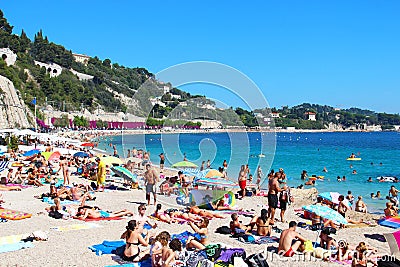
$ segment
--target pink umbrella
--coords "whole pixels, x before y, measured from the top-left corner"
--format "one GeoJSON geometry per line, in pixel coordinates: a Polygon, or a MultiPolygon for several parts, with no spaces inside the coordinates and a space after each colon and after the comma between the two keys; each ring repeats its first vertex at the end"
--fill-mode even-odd
{"type": "Polygon", "coordinates": [[[390,249],[391,253],[397,257],[399,257],[400,255],[400,231],[396,231],[398,232],[390,233],[385,233],[383,234],[389,244],[390,249]]]}

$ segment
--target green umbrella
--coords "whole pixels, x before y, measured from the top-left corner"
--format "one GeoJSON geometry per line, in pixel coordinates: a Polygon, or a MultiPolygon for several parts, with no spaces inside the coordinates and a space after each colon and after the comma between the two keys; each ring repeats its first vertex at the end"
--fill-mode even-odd
{"type": "Polygon", "coordinates": [[[123,178],[132,182],[137,183],[137,175],[132,174],[129,170],[123,167],[119,166],[114,166],[116,167],[112,167],[112,170],[119,176],[123,178]]]}
{"type": "Polygon", "coordinates": [[[187,161],[180,161],[182,162],[178,162],[172,165],[173,168],[196,168],[199,167],[195,164],[191,162],[187,161]]]}

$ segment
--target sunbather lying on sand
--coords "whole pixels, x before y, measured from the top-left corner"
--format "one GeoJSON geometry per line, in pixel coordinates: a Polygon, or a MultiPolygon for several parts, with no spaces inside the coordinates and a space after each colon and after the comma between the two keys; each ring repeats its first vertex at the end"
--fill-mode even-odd
{"type": "Polygon", "coordinates": [[[0,183],[0,191],[21,191],[21,187],[17,186],[9,186],[1,185],[0,183]]]}
{"type": "Polygon", "coordinates": [[[120,211],[114,212],[107,212],[102,210],[88,209],[90,208],[80,207],[78,209],[77,217],[81,219],[87,219],[85,218],[92,219],[102,218],[115,217],[121,217],[127,215],[134,215],[132,212],[125,209],[120,211]]]}
{"type": "MultiPolygon", "coordinates": [[[[237,210],[233,208],[227,204],[225,204],[225,200],[223,199],[219,200],[216,204],[213,204],[211,201],[210,203],[213,209],[216,210],[237,210]]],[[[239,209],[238,209],[240,211],[243,209],[241,208],[239,209]]]]}
{"type": "Polygon", "coordinates": [[[190,207],[189,212],[190,213],[198,215],[202,217],[213,218],[225,218],[224,216],[217,214],[216,214],[203,210],[196,206],[197,205],[193,202],[192,202],[190,207]]]}
{"type": "Polygon", "coordinates": [[[161,204],[157,204],[155,212],[154,212],[153,216],[161,221],[168,223],[172,223],[177,221],[172,219],[171,218],[167,212],[162,212],[161,209],[161,204]]]}

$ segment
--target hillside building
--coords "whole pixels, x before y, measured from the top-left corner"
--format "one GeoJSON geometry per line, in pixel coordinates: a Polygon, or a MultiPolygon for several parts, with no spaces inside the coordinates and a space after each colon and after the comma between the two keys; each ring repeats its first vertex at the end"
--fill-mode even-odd
{"type": "Polygon", "coordinates": [[[75,61],[81,63],[85,65],[87,65],[90,58],[91,57],[86,55],[73,53],[72,55],[73,55],[75,61]]]}

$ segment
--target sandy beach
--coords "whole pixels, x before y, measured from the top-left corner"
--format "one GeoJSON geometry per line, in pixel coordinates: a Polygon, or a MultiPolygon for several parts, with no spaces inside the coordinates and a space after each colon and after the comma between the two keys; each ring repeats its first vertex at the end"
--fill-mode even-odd
{"type": "MultiPolygon", "coordinates": [[[[85,223],[76,219],[62,220],[57,220],[49,217],[45,211],[48,205],[33,197],[49,191],[49,185],[36,188],[32,187],[18,191],[2,192],[4,201],[2,207],[32,213],[32,218],[16,221],[8,221],[0,224],[1,236],[28,234],[38,230],[48,232],[48,241],[34,241],[34,247],[12,252],[4,253],[0,265],[5,266],[101,266],[118,264],[112,259],[116,256],[106,255],[98,256],[87,247],[101,243],[105,240],[118,240],[123,232],[130,217],[115,221],[104,221],[94,222],[100,227],[94,228],[61,232],[51,229],[55,227],[66,226],[85,223]]],[[[143,190],[131,190],[129,191],[119,191],[99,192],[94,195],[98,198],[88,204],[98,206],[105,210],[113,210],[127,209],[137,213],[137,206],[145,200],[145,194],[143,190]]],[[[388,243],[364,237],[365,235],[380,234],[394,231],[381,225],[372,227],[353,227],[339,230],[336,239],[346,240],[354,246],[363,241],[378,249],[378,255],[390,254],[388,243]]],[[[246,249],[247,255],[265,250],[265,245],[244,244],[235,239],[225,235],[214,233],[217,227],[224,225],[229,225],[230,215],[226,215],[226,219],[213,219],[209,227],[210,239],[212,243],[223,243],[231,247],[241,247],[246,249]]],[[[334,263],[329,263],[312,257],[310,261],[306,261],[302,258],[282,258],[274,253],[268,253],[268,261],[271,266],[341,266],[334,263]]],[[[306,220],[299,217],[298,209],[303,205],[312,203],[317,193],[315,190],[292,190],[295,197],[295,203],[289,207],[285,217],[287,221],[294,220],[298,222],[306,220]]],[[[249,197],[238,201],[238,206],[258,214],[267,202],[266,197],[249,197]]],[[[152,231],[156,233],[165,230],[171,233],[179,233],[190,229],[189,225],[171,224],[157,222],[158,227],[152,231]]],[[[163,203],[163,208],[176,207],[174,198],[159,195],[159,203],[163,203]]],[[[317,232],[297,228],[299,233],[308,239],[313,241],[317,240],[317,232]]],[[[281,229],[287,229],[287,223],[276,222],[275,226],[281,229]]],[[[374,216],[357,213],[357,217],[362,217],[366,220],[371,220],[374,216]]],[[[87,181],[77,177],[71,177],[74,182],[87,183],[87,181]]],[[[145,214],[150,215],[154,210],[155,206],[149,206],[145,214]]],[[[240,220],[244,223],[248,223],[251,218],[240,216],[240,220]]],[[[278,243],[272,243],[267,246],[277,248],[278,243]]],[[[274,230],[272,236],[278,237],[281,235],[274,230]]]]}

